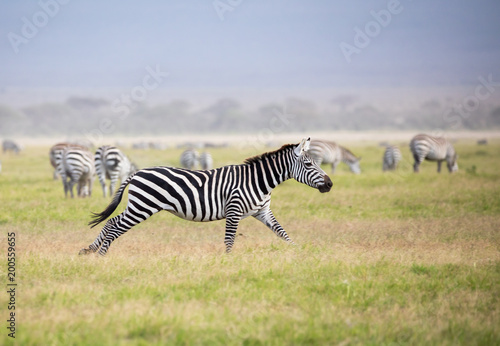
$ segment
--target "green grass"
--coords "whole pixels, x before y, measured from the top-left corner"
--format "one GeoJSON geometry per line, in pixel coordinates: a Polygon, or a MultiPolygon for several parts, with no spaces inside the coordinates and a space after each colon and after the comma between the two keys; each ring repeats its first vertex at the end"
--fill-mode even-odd
{"type": "MultiPolygon", "coordinates": [[[[500,343],[500,143],[492,140],[488,146],[480,147],[466,140],[457,143],[460,171],[456,174],[436,173],[436,164],[424,162],[420,174],[413,174],[407,148],[401,145],[405,159],[397,173],[383,173],[381,169],[382,148],[370,143],[352,143],[351,150],[362,157],[362,175],[351,175],[343,164],[332,178],[335,188],[326,195],[293,181],[286,182],[273,192],[272,210],[297,246],[288,246],[255,219],[241,221],[232,254],[224,254],[224,222],[191,223],[162,212],[140,224],[113,243],[107,257],[77,256],[78,251],[92,242],[101,229],[86,227],[91,211],[101,211],[108,204],[96,180],[91,199],[65,199],[61,182],[53,180],[46,147],[29,147],[19,156],[1,155],[3,170],[0,176],[0,234],[2,259],[7,257],[7,234],[15,231],[17,258],[16,344],[25,345],[163,345],[167,344],[274,345],[320,344],[365,345],[492,345],[500,343]]],[[[177,165],[180,149],[161,151],[126,151],[141,167],[162,164],[177,165]]],[[[231,148],[211,149],[216,164],[238,163],[258,152],[231,148]]],[[[7,293],[1,293],[2,319],[7,320],[7,293]]],[[[6,329],[2,328],[0,344],[12,344],[6,329]]],[[[0,272],[6,278],[7,265],[4,260],[0,272]]]]}

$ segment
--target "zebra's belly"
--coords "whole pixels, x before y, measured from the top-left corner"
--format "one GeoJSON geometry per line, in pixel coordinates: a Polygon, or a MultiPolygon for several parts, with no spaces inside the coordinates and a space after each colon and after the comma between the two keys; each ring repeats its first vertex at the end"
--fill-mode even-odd
{"type": "Polygon", "coordinates": [[[221,220],[225,218],[225,214],[223,212],[219,213],[199,213],[193,214],[192,212],[188,212],[184,213],[183,211],[178,211],[170,207],[167,207],[163,209],[174,215],[178,217],[188,221],[203,222],[207,222],[221,220]]]}
{"type": "Polygon", "coordinates": [[[440,161],[445,159],[445,155],[440,154],[442,153],[437,153],[433,151],[431,151],[426,155],[425,159],[429,161],[440,161]]]}

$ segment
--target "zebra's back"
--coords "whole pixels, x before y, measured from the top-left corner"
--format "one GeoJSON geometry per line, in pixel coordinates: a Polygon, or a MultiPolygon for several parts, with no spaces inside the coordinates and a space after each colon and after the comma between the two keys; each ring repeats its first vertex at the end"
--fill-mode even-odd
{"type": "Polygon", "coordinates": [[[309,154],[320,166],[322,163],[327,164],[331,164],[336,162],[340,162],[340,158],[341,154],[339,145],[335,142],[319,140],[311,140],[309,151],[309,154]]]}
{"type": "Polygon", "coordinates": [[[436,137],[424,134],[421,134],[414,136],[410,143],[410,148],[414,156],[418,156],[421,161],[425,160],[434,161],[445,160],[447,155],[450,144],[445,138],[441,137],[436,137]]]}
{"type": "Polygon", "coordinates": [[[359,163],[360,158],[356,157],[350,150],[336,143],[336,142],[320,140],[312,140],[310,145],[309,154],[319,165],[324,164],[331,164],[333,173],[340,162],[346,163],[350,167],[350,171],[358,175],[361,171],[359,163]]]}

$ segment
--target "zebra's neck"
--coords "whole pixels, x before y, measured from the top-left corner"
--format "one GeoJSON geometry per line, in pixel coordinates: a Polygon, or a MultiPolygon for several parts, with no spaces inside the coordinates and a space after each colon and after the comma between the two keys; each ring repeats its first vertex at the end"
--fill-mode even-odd
{"type": "Polygon", "coordinates": [[[341,160],[342,162],[347,164],[350,165],[354,163],[358,160],[357,157],[348,150],[345,148],[341,146],[339,146],[340,148],[341,156],[341,160]]]}
{"type": "Polygon", "coordinates": [[[293,148],[289,150],[278,151],[261,157],[257,159],[253,159],[248,165],[258,188],[262,195],[269,195],[273,189],[283,182],[291,178],[291,168],[294,157],[293,148]]]}

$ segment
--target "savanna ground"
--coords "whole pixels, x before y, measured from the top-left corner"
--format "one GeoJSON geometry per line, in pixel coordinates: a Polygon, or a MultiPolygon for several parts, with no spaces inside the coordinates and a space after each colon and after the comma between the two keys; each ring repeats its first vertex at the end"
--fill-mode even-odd
{"type": "MultiPolygon", "coordinates": [[[[186,222],[167,213],[160,213],[139,225],[113,243],[106,257],[78,256],[78,251],[93,242],[102,225],[89,230],[90,211],[102,211],[110,200],[104,197],[96,179],[91,199],[65,199],[61,182],[53,180],[48,158],[48,146],[26,148],[19,156],[3,154],[0,178],[0,255],[3,259],[0,271],[4,284],[0,298],[2,325],[1,344],[44,345],[227,344],[231,345],[342,344],[499,345],[500,338],[500,139],[485,146],[477,146],[473,140],[461,140],[455,145],[460,156],[458,174],[436,173],[436,163],[423,163],[420,175],[412,174],[407,142],[400,143],[405,159],[397,173],[381,173],[382,149],[375,143],[352,143],[351,149],[362,158],[362,175],[351,175],[344,164],[333,177],[334,189],[326,195],[294,181],[285,182],[273,192],[272,210],[297,246],[287,245],[256,220],[246,219],[241,222],[233,251],[230,255],[224,253],[224,222],[200,223],[186,222]],[[10,232],[16,232],[16,340],[8,338],[7,239],[10,232]]],[[[140,167],[178,164],[179,149],[143,151],[124,150],[140,167]]],[[[258,152],[248,149],[220,148],[211,150],[217,165],[239,163],[258,152]]]]}

